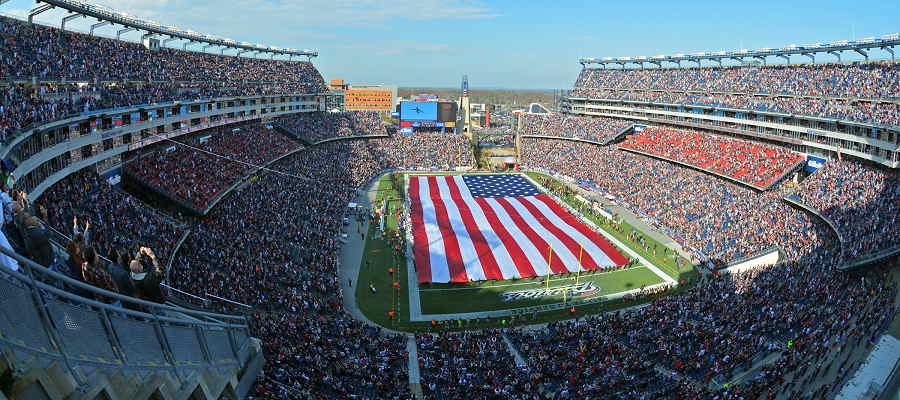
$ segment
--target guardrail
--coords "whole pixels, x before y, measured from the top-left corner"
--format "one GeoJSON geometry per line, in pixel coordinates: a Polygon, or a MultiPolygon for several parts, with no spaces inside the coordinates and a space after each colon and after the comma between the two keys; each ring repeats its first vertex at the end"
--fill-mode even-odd
{"type": "Polygon", "coordinates": [[[900,253],[900,243],[898,245],[871,253],[852,260],[847,260],[843,266],[838,267],[838,269],[845,270],[853,269],[874,263],[896,255],[900,253]]]}
{"type": "Polygon", "coordinates": [[[839,241],[842,261],[844,257],[845,241],[842,233],[832,219],[827,217],[821,213],[815,208],[808,204],[797,194],[793,194],[782,198],[782,201],[799,207],[816,216],[825,222],[833,230],[839,241]]]}
{"type": "Polygon", "coordinates": [[[579,142],[587,143],[595,145],[603,146],[609,143],[607,143],[590,140],[571,137],[555,136],[539,135],[525,134],[519,136],[523,138],[546,139],[559,140],[563,140],[579,142]]]}
{"type": "Polygon", "coordinates": [[[0,245],[0,253],[17,260],[20,268],[17,272],[0,266],[0,344],[41,357],[61,361],[71,372],[80,385],[85,383],[73,367],[77,365],[93,365],[129,369],[170,369],[177,377],[185,369],[237,366],[245,364],[249,355],[250,334],[245,317],[188,310],[128,297],[89,285],[44,267],[0,245]],[[63,288],[74,288],[87,298],[74,294],[63,288]]]}

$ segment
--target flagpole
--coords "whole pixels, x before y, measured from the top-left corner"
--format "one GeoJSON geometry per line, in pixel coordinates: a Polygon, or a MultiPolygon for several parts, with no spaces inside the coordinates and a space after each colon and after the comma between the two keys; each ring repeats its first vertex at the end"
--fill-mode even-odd
{"type": "Polygon", "coordinates": [[[547,263],[548,269],[548,273],[546,283],[546,289],[544,290],[549,290],[550,277],[551,273],[552,252],[552,245],[548,245],[548,265],[547,263]]]}
{"type": "Polygon", "coordinates": [[[580,244],[579,259],[579,268],[576,273],[576,278],[575,282],[576,286],[578,285],[579,281],[580,273],[581,269],[583,269],[582,265],[583,245],[584,244],[580,244]]]}

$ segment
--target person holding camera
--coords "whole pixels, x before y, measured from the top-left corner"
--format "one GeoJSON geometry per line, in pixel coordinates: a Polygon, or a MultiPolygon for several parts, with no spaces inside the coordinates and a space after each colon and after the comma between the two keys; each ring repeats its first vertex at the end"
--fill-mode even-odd
{"type": "Polygon", "coordinates": [[[146,247],[141,247],[138,253],[130,263],[131,277],[138,297],[161,304],[165,302],[165,296],[160,288],[160,284],[164,278],[163,272],[153,251],[146,247]]]}

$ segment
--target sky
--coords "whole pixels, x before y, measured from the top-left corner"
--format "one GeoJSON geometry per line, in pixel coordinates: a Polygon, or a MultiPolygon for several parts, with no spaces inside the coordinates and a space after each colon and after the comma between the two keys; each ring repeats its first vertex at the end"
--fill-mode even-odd
{"type": "MultiPolygon", "coordinates": [[[[752,49],[879,36],[900,31],[900,1],[849,1],[704,1],[682,2],[652,0],[616,2],[601,1],[459,0],[95,0],[91,2],[168,25],[236,40],[275,46],[317,50],[320,56],[313,61],[325,79],[340,78],[352,84],[394,84],[404,87],[459,87],[462,75],[467,73],[472,88],[545,89],[571,88],[582,66],[577,61],[584,57],[654,56],[705,51],[752,49]]],[[[12,0],[0,6],[0,13],[24,17],[35,4],[33,0],[12,0]]],[[[58,26],[65,11],[53,9],[38,16],[37,21],[58,26]]],[[[77,18],[66,25],[74,31],[87,31],[94,20],[77,18]]],[[[115,35],[115,28],[109,26],[97,29],[103,35],[115,35]]],[[[890,57],[885,51],[873,51],[872,58],[890,57]]],[[[126,37],[137,41],[139,32],[126,33],[126,37]]],[[[862,58],[846,52],[844,60],[862,58]]],[[[833,60],[832,56],[818,55],[818,60],[833,60]]],[[[807,58],[795,57],[792,62],[804,62],[807,58]]]]}

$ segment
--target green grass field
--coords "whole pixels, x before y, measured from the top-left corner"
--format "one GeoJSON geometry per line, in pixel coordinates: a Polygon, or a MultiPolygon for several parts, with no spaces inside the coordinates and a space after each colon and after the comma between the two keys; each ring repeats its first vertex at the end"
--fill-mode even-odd
{"type": "MultiPolygon", "coordinates": [[[[508,291],[544,288],[546,285],[543,279],[522,279],[524,280],[497,282],[492,285],[472,285],[468,288],[448,288],[443,285],[430,285],[434,288],[419,286],[423,314],[438,314],[485,311],[518,308],[559,303],[563,301],[563,295],[550,296],[534,299],[507,301],[502,300],[501,294],[508,291]]],[[[612,294],[662,282],[660,278],[644,266],[636,268],[580,277],[578,282],[593,282],[600,290],[597,295],[612,294]]],[[[563,278],[551,277],[549,288],[573,285],[575,282],[575,276],[563,278]]]]}
{"type": "MultiPolygon", "coordinates": [[[[364,260],[361,265],[356,291],[359,308],[372,321],[389,328],[404,331],[418,331],[434,329],[429,322],[410,322],[408,308],[407,263],[402,253],[395,252],[392,247],[399,245],[404,250],[405,243],[380,238],[375,224],[371,224],[366,241],[364,260]],[[388,311],[396,312],[394,319],[389,318],[388,311]],[[376,288],[375,294],[369,288],[370,283],[376,288]],[[398,283],[400,291],[395,289],[394,282],[398,283]]],[[[535,299],[504,301],[501,294],[505,292],[546,287],[542,278],[511,281],[488,281],[469,284],[431,284],[420,287],[421,309],[423,314],[461,313],[518,308],[562,303],[562,295],[535,299]]],[[[612,294],[662,282],[658,276],[643,265],[628,269],[581,275],[578,282],[592,282],[600,290],[587,298],[612,294]]],[[[445,324],[439,329],[465,329],[517,324],[539,323],[574,317],[568,309],[536,313],[525,317],[501,318],[454,322],[452,326],[445,324]]],[[[679,273],[674,261],[655,257],[639,245],[628,240],[628,231],[621,226],[608,227],[595,220],[604,230],[613,234],[621,241],[677,279],[690,279],[693,268],[685,268],[679,273]]],[[[402,188],[393,187],[391,179],[387,176],[378,181],[376,202],[386,199],[390,217],[385,221],[388,232],[397,228],[397,218],[392,214],[402,208],[404,203],[402,188]]],[[[614,310],[648,301],[658,295],[638,301],[614,300],[579,307],[575,314],[581,315],[614,310]]],[[[550,288],[574,284],[574,275],[551,276],[550,288]]],[[[561,199],[579,209],[578,200],[573,197],[561,199]]],[[[684,290],[683,286],[669,292],[684,290]]],[[[402,174],[397,181],[402,186],[402,174]]],[[[620,249],[623,255],[630,256],[620,249]]]]}

